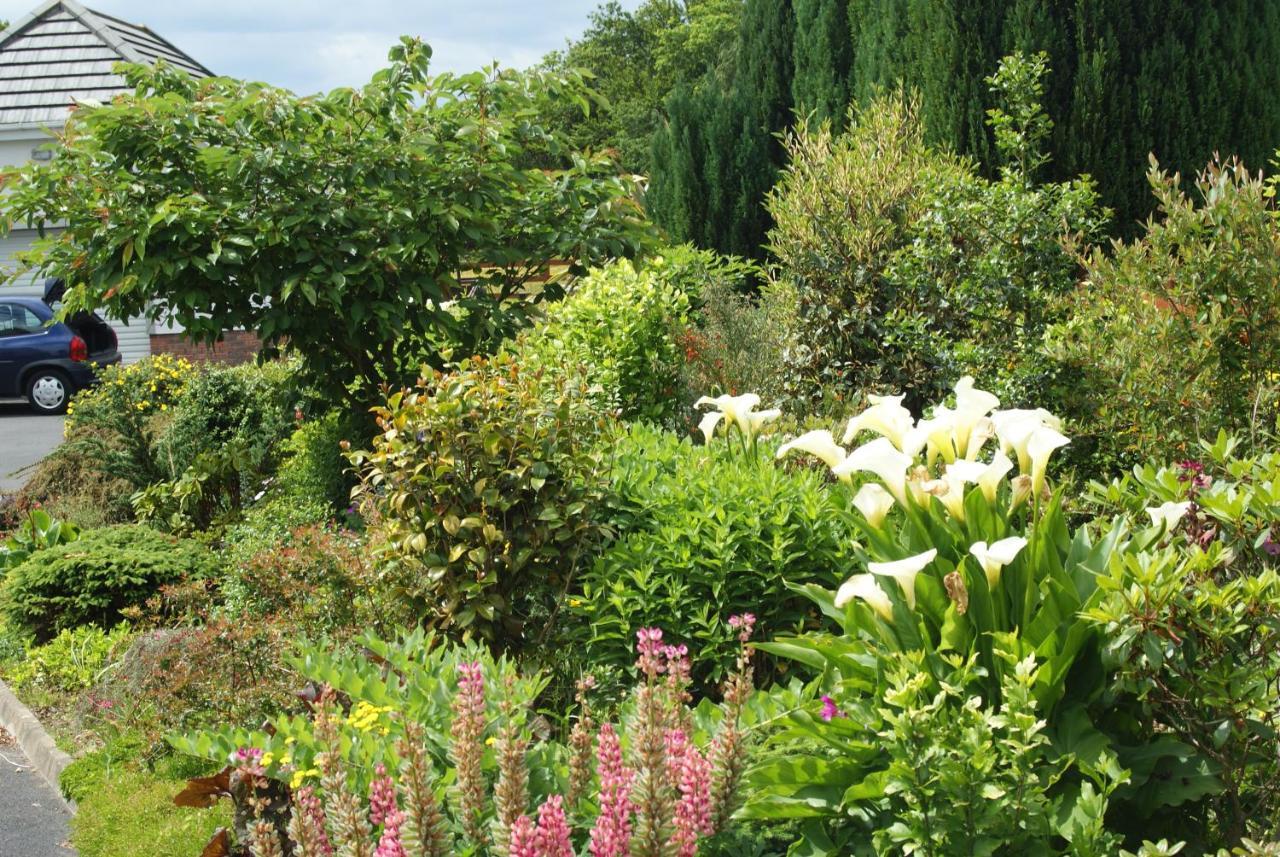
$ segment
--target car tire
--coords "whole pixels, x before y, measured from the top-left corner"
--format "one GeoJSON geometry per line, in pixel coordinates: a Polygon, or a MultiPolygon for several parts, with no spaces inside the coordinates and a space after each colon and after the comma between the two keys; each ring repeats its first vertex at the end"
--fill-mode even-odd
{"type": "Polygon", "coordinates": [[[72,387],[66,375],[57,369],[37,369],[27,378],[25,392],[30,406],[37,414],[54,415],[65,413],[73,391],[72,387]]]}

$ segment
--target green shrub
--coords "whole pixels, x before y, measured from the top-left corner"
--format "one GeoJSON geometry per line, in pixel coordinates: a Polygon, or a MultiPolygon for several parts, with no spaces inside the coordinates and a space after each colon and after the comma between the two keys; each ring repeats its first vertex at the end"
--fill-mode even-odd
{"type": "Polygon", "coordinates": [[[291,362],[279,361],[262,365],[206,366],[186,384],[173,406],[173,417],[156,442],[156,453],[170,476],[177,476],[194,464],[201,454],[216,451],[228,444],[237,443],[243,446],[250,461],[259,469],[271,464],[279,443],[289,436],[294,427],[295,394],[292,388],[296,366],[291,362]]]}
{"type": "Polygon", "coordinates": [[[630,665],[635,634],[639,628],[660,626],[694,652],[694,678],[702,691],[714,686],[732,665],[737,645],[735,632],[725,623],[729,615],[755,613],[764,636],[800,629],[816,614],[809,601],[787,587],[807,583],[834,585],[838,569],[850,562],[855,532],[846,513],[850,501],[842,486],[828,491],[820,474],[802,469],[789,473],[773,464],[772,455],[746,456],[717,441],[710,447],[698,446],[657,429],[637,424],[601,442],[613,462],[611,523],[621,535],[584,572],[580,597],[570,603],[590,628],[582,653],[591,664],[630,665]]]}
{"type": "Polygon", "coordinates": [[[341,441],[362,440],[356,420],[337,411],[331,411],[320,417],[304,421],[281,446],[282,459],[271,491],[294,499],[299,502],[315,501],[324,503],[335,511],[345,508],[350,501],[351,490],[357,481],[340,447],[341,441]]]}
{"type": "MultiPolygon", "coordinates": [[[[576,283],[567,298],[547,307],[544,320],[520,337],[513,349],[521,366],[530,371],[539,366],[545,371],[581,371],[590,385],[598,390],[601,407],[627,419],[644,418],[661,422],[672,418],[679,405],[676,391],[681,355],[675,341],[676,330],[687,321],[691,292],[701,285],[690,276],[700,268],[658,257],[638,268],[629,261],[621,260],[594,270],[576,283]]],[[[693,255],[710,268],[715,258],[711,254],[693,255]]]]}
{"type": "Polygon", "coordinates": [[[108,667],[122,654],[131,634],[128,625],[122,623],[109,631],[90,625],[73,629],[64,629],[48,643],[26,649],[24,660],[8,672],[9,682],[19,689],[34,685],[52,691],[72,692],[91,688],[97,683],[103,670],[108,667]]]}
{"type": "Polygon", "coordinates": [[[682,372],[682,399],[688,404],[705,395],[756,393],[767,403],[781,402],[787,394],[787,353],[795,344],[798,294],[794,284],[786,281],[773,281],[765,284],[757,295],[744,294],[739,283],[719,276],[707,281],[702,288],[694,317],[696,322],[684,329],[677,341],[684,353],[682,372]]]}
{"type": "Polygon", "coordinates": [[[82,857],[170,857],[200,854],[219,827],[230,826],[231,814],[227,806],[211,810],[174,807],[173,797],[181,788],[179,783],[160,780],[144,772],[125,766],[111,769],[110,776],[95,777],[81,785],[77,813],[71,820],[71,843],[82,857]]]}
{"type": "Polygon", "coordinates": [[[1194,182],[1194,193],[1188,194],[1180,177],[1153,167],[1148,177],[1160,208],[1140,239],[1114,245],[1109,254],[1097,249],[1087,261],[1088,275],[1078,296],[1073,317],[1052,331],[1052,353],[1083,373],[1073,404],[1101,468],[1114,473],[1153,456],[1164,458],[1195,455],[1197,437],[1212,437],[1220,430],[1237,433],[1246,442],[1255,445],[1275,430],[1280,412],[1276,367],[1280,365],[1280,313],[1276,300],[1280,271],[1280,220],[1274,194],[1278,186],[1233,161],[1213,161],[1194,182]]]}
{"type": "Polygon", "coordinates": [[[377,592],[386,618],[481,635],[512,646],[539,639],[579,566],[602,536],[596,517],[603,488],[603,452],[592,443],[604,423],[585,382],[575,372],[527,372],[513,356],[503,353],[493,358],[471,358],[407,391],[395,393],[377,413],[381,430],[370,451],[352,454],[364,480],[358,491],[376,513],[370,529],[383,566],[377,592]]]}
{"type": "Polygon", "coordinates": [[[228,568],[233,568],[246,562],[259,552],[286,540],[296,528],[325,523],[332,518],[332,510],[321,498],[297,496],[280,492],[269,492],[248,508],[240,520],[230,524],[221,531],[217,544],[228,568]]]}
{"type": "Polygon", "coordinates": [[[11,571],[0,589],[0,608],[9,624],[45,642],[62,630],[90,623],[109,627],[120,621],[123,609],[140,605],[162,585],[187,577],[212,577],[216,570],[214,556],[195,542],[176,540],[139,525],[119,525],[85,533],[78,541],[48,549],[11,571]]]}

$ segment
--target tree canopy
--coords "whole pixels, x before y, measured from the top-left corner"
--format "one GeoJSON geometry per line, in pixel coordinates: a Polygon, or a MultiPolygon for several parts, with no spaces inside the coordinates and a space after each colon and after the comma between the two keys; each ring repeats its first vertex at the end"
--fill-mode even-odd
{"type": "Polygon", "coordinates": [[[635,184],[609,158],[580,156],[541,117],[566,104],[588,110],[592,95],[579,74],[490,69],[468,75],[429,74],[430,47],[407,37],[390,52],[390,65],[364,86],[307,98],[265,85],[217,77],[198,81],[168,66],[125,68],[133,93],[74,111],[53,161],[10,169],[5,175],[7,223],[38,225],[43,236],[25,258],[30,269],[67,279],[66,309],[103,309],[113,315],[174,318],[196,341],[214,341],[228,328],[257,330],[268,355],[286,343],[301,356],[307,376],[339,397],[366,396],[381,383],[402,383],[443,343],[465,351],[500,336],[521,320],[532,302],[558,293],[555,283],[526,288],[550,260],[569,260],[572,270],[639,251],[652,235],[635,198],[635,184]],[[564,167],[550,171],[527,166],[530,152],[551,152],[564,167]]]}

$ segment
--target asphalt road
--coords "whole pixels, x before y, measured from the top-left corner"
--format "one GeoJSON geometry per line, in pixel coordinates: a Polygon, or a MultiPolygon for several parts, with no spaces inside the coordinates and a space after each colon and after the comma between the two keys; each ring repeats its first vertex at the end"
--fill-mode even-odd
{"type": "Polygon", "coordinates": [[[71,857],[76,853],[66,844],[68,836],[68,815],[62,803],[47,783],[30,767],[19,749],[4,738],[0,738],[0,857],[71,857]]]}
{"type": "MultiPolygon", "coordinates": [[[[0,403],[0,494],[16,492],[25,480],[25,476],[16,473],[39,461],[62,442],[64,417],[42,416],[33,414],[25,403],[0,403]]],[[[7,852],[0,851],[0,857],[8,857],[7,852]]]]}

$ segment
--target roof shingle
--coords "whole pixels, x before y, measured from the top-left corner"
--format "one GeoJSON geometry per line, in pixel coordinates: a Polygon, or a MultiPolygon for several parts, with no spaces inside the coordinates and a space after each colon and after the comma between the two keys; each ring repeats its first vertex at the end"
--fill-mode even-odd
{"type": "Polygon", "coordinates": [[[152,63],[162,60],[198,78],[212,75],[207,68],[146,27],[133,24],[87,9],[73,0],[47,0],[41,6],[0,34],[0,128],[19,126],[61,127],[75,101],[85,99],[104,101],[128,89],[122,76],[111,72],[115,62],[152,63]]]}

